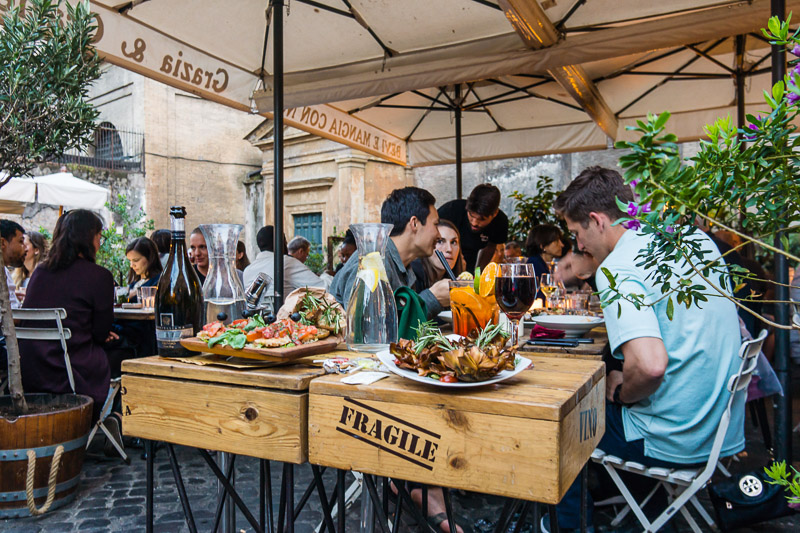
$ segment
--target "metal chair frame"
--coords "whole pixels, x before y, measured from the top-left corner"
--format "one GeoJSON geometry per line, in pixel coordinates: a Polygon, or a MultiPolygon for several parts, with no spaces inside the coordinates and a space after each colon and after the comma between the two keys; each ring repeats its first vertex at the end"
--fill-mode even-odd
{"type": "MultiPolygon", "coordinates": [[[[65,328],[62,321],[66,318],[67,314],[65,308],[43,308],[39,309],[12,309],[12,316],[13,320],[34,321],[55,321],[57,328],[33,327],[16,327],[17,339],[49,341],[60,341],[63,350],[65,366],[71,390],[76,393],[74,378],[66,341],[71,338],[71,332],[69,328],[65,328]]],[[[126,463],[129,459],[120,443],[117,443],[104,423],[112,410],[114,400],[120,389],[120,378],[111,381],[108,394],[100,413],[100,417],[93,427],[88,437],[86,447],[88,448],[98,429],[103,432],[126,463]]]]}
{"type": "Polygon", "coordinates": [[[729,392],[728,402],[717,429],[711,452],[704,467],[693,469],[672,469],[657,467],[650,467],[607,454],[598,448],[592,455],[592,460],[604,467],[620,491],[627,505],[614,519],[610,525],[616,527],[631,510],[647,532],[656,532],[679,511],[687,521],[695,533],[703,532],[686,507],[686,503],[691,503],[709,527],[714,528],[715,524],[712,518],[696,498],[697,493],[705,487],[718,467],[722,447],[730,422],[733,403],[737,395],[745,395],[757,362],[757,358],[767,334],[763,329],[757,338],[743,343],[738,353],[741,362],[737,373],[731,376],[726,387],[729,392]],[[637,502],[618,474],[619,470],[641,475],[659,481],[641,503],[637,502]],[[649,521],[642,509],[660,487],[664,487],[668,495],[669,505],[653,522],[649,521]]]}

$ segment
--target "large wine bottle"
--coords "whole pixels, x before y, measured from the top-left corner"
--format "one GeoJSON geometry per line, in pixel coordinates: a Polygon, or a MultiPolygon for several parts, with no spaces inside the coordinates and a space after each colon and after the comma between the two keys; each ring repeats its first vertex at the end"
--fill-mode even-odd
{"type": "Polygon", "coordinates": [[[169,256],[159,282],[155,304],[157,350],[161,357],[180,357],[188,355],[189,351],[180,345],[180,339],[195,336],[203,325],[203,303],[202,288],[197,274],[189,262],[186,248],[184,219],[187,213],[184,206],[174,206],[170,208],[171,224],[171,242],[169,256]]]}

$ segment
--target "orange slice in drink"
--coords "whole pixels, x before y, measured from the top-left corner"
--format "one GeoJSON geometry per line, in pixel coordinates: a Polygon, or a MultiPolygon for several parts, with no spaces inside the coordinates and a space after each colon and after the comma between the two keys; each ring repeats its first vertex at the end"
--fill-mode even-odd
{"type": "Polygon", "coordinates": [[[480,285],[479,294],[483,297],[487,297],[494,294],[495,288],[495,280],[499,272],[499,268],[497,264],[491,261],[483,270],[480,277],[480,285]]]}

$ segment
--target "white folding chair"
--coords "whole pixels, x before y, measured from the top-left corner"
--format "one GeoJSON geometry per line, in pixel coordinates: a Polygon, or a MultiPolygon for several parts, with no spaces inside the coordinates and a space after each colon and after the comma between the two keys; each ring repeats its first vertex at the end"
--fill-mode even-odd
{"type": "Polygon", "coordinates": [[[737,395],[745,395],[752,375],[756,367],[757,358],[768,332],[763,329],[757,338],[743,343],[738,354],[741,361],[738,372],[729,379],[727,386],[729,394],[727,405],[718,425],[710,455],[704,467],[693,469],[672,469],[656,467],[650,467],[607,454],[598,448],[592,455],[592,460],[605,468],[623,496],[627,505],[615,518],[611,523],[612,527],[617,527],[629,511],[633,512],[646,532],[657,532],[679,510],[695,533],[703,532],[685,505],[689,501],[711,529],[715,525],[713,520],[697,499],[696,494],[706,486],[718,465],[722,445],[730,423],[732,406],[737,395]],[[657,484],[641,503],[638,503],[620,477],[618,470],[640,475],[656,480],[657,484]],[[653,496],[660,486],[665,488],[670,504],[654,521],[649,522],[642,509],[653,496]]]}
{"type": "MultiPolygon", "coordinates": [[[[42,321],[55,322],[57,328],[35,327],[16,327],[16,334],[18,339],[46,341],[60,341],[64,355],[65,366],[71,390],[76,393],[72,367],[66,341],[71,338],[71,331],[63,326],[63,321],[67,315],[66,310],[62,308],[53,308],[49,309],[12,309],[12,319],[28,322],[42,321]]],[[[126,463],[129,459],[122,446],[116,440],[106,426],[106,420],[110,413],[116,396],[120,389],[120,378],[111,381],[108,394],[101,410],[100,416],[91,431],[87,441],[87,449],[98,429],[102,430],[111,443],[126,463]]]]}

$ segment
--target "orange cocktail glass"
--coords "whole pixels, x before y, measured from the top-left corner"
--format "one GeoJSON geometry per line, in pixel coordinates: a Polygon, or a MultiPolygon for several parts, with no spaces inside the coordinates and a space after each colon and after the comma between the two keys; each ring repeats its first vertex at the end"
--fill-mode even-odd
{"type": "Polygon", "coordinates": [[[481,329],[490,323],[498,324],[499,316],[499,307],[496,302],[494,293],[485,296],[475,293],[473,286],[473,281],[459,280],[450,282],[450,301],[453,318],[453,333],[466,337],[475,328],[481,329]]]}

